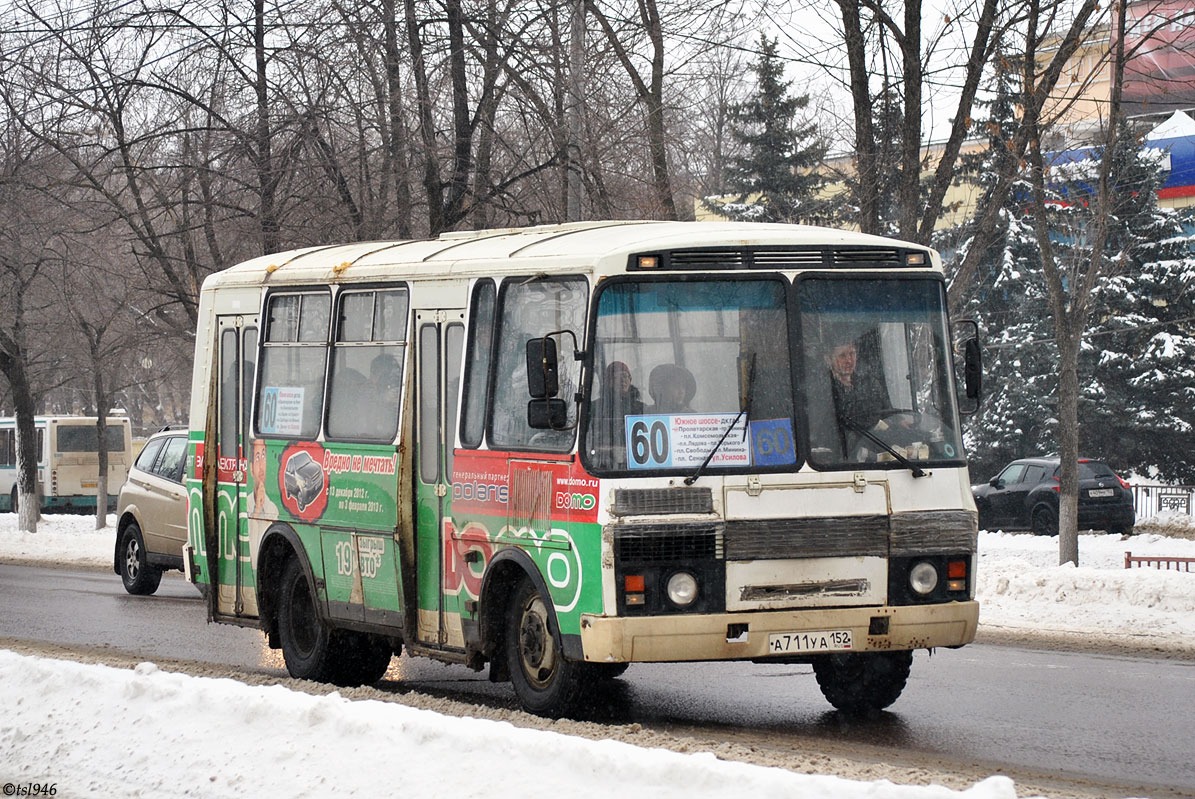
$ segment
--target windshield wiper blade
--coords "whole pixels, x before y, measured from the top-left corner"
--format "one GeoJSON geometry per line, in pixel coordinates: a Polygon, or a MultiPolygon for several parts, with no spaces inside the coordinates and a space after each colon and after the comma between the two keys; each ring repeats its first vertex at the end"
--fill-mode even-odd
{"type": "Polygon", "coordinates": [[[868,430],[851,418],[846,416],[840,416],[840,421],[850,429],[860,434],[884,449],[906,468],[910,470],[914,478],[927,476],[926,472],[886,442],[868,430]]]}
{"type": "Polygon", "coordinates": [[[743,435],[745,440],[747,433],[747,424],[750,420],[750,411],[752,403],[755,366],[755,353],[752,353],[748,376],[747,394],[745,400],[744,407],[740,410],[731,423],[694,473],[683,480],[685,486],[690,486],[699,478],[729,434],[743,417],[747,416],[747,421],[744,425],[743,435]]]}

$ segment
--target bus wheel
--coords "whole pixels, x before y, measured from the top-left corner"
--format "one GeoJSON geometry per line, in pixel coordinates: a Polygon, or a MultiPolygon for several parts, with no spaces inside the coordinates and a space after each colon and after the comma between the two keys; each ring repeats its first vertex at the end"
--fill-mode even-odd
{"type": "Polygon", "coordinates": [[[132,595],[152,595],[158,589],[162,576],[161,570],[149,564],[146,557],[142,535],[139,527],[136,522],[129,522],[123,533],[121,549],[120,573],[125,590],[132,595]]]}
{"type": "Polygon", "coordinates": [[[320,619],[308,581],[298,558],[292,557],[286,561],[280,584],[278,608],[279,614],[278,631],[285,664],[290,675],[296,678],[330,683],[336,676],[333,649],[333,631],[320,619]]]}
{"type": "Polygon", "coordinates": [[[824,696],[837,709],[850,715],[866,715],[886,708],[900,696],[909,675],[912,661],[912,651],[831,654],[818,657],[812,662],[817,681],[824,696]]]}
{"type": "Polygon", "coordinates": [[[389,643],[383,637],[352,631],[338,631],[334,634],[336,646],[336,663],[332,681],[338,685],[349,687],[364,685],[371,685],[379,681],[386,673],[394,653],[389,643]]]}
{"type": "Polygon", "coordinates": [[[553,632],[555,625],[552,610],[529,579],[525,577],[514,588],[507,611],[505,631],[505,645],[509,673],[516,695],[525,710],[536,714],[555,718],[565,715],[575,708],[581,692],[583,664],[565,660],[558,638],[553,632]]]}

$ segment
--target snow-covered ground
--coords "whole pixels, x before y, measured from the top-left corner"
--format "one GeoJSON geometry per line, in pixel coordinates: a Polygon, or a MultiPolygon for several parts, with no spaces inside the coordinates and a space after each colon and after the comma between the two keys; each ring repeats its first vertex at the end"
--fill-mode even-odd
{"type": "MultiPolygon", "coordinates": [[[[558,795],[607,798],[625,791],[663,797],[780,796],[906,799],[964,796],[974,799],[1012,799],[1017,789],[1009,779],[995,775],[960,793],[941,786],[900,786],[884,781],[862,782],[719,760],[710,754],[686,754],[520,728],[505,722],[453,717],[392,703],[349,699],[336,692],[317,697],[278,686],[249,686],[235,681],[167,673],[146,662],[133,671],[0,652],[0,780],[15,786],[57,784],[58,796],[221,797],[268,796],[385,795],[400,790],[412,796],[506,797],[558,795]]],[[[1057,566],[1057,539],[988,532],[980,533],[977,595],[981,602],[981,631],[1064,632],[1195,645],[1189,622],[1195,612],[1195,574],[1124,567],[1124,554],[1195,557],[1195,541],[1150,534],[1129,537],[1089,534],[1080,537],[1080,568],[1057,566]]],[[[46,516],[35,535],[17,533],[14,515],[0,515],[0,561],[56,562],[83,567],[112,568],[113,530],[95,531],[89,517],[46,516]]]]}

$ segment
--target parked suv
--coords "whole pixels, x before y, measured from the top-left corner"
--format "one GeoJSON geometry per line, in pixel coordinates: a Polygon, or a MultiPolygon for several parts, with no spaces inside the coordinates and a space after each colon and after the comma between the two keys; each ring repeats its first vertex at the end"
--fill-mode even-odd
{"type": "Polygon", "coordinates": [[[114,557],[114,571],[121,576],[125,588],[130,594],[149,595],[157,591],[164,569],[183,569],[182,549],[187,537],[187,493],[183,483],[186,463],[187,433],[185,429],[164,428],[149,439],[134,463],[120,491],[117,506],[118,521],[114,557]]]}
{"type": "MultiPolygon", "coordinates": [[[[1012,462],[986,484],[971,487],[979,513],[979,528],[989,530],[1030,530],[1039,535],[1057,534],[1060,486],[1059,458],[1022,458],[1012,462]]],[[[1106,464],[1085,459],[1079,459],[1079,476],[1078,528],[1104,530],[1112,533],[1125,534],[1131,533],[1135,520],[1133,497],[1129,485],[1115,474],[1106,464]]]]}

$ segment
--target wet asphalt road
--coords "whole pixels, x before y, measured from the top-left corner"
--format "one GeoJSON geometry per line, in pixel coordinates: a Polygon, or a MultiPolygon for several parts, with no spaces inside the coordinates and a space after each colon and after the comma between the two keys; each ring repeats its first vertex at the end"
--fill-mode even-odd
{"type": "MultiPolygon", "coordinates": [[[[635,665],[605,693],[593,720],[649,726],[721,739],[816,748],[817,743],[901,755],[904,760],[979,765],[994,773],[1004,769],[1098,782],[1123,795],[1195,795],[1195,663],[974,645],[961,649],[916,653],[908,686],[891,711],[866,721],[844,719],[823,700],[808,666],[737,663],[635,665]]],[[[190,660],[283,675],[281,653],[267,649],[259,631],[206,623],[203,602],[196,589],[169,572],[155,597],[127,596],[117,575],[0,565],[0,637],[71,646],[101,647],[146,658],[190,660]]],[[[510,684],[490,684],[485,674],[405,656],[394,663],[384,686],[502,707],[515,706],[510,684]]]]}

